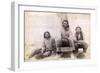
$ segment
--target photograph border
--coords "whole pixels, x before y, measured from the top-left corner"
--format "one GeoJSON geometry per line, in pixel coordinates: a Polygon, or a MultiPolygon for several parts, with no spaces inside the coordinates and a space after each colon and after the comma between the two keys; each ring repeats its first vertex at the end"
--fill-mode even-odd
{"type": "MultiPolygon", "coordinates": [[[[89,26],[92,26],[92,29],[90,28],[91,31],[90,31],[92,35],[96,34],[94,33],[96,28],[95,29],[95,25],[92,25],[97,22],[96,21],[96,9],[95,7],[81,6],[79,6],[81,7],[72,5],[64,7],[62,6],[51,6],[39,5],[35,5],[31,3],[24,3],[12,2],[11,7],[12,8],[11,11],[11,23],[12,27],[11,25],[12,33],[11,31],[12,37],[12,42],[11,40],[12,44],[11,53],[12,54],[11,61],[11,69],[15,71],[20,70],[27,69],[31,69],[30,67],[32,67],[32,69],[35,69],[33,66],[30,66],[32,63],[29,65],[29,63],[26,64],[28,65],[24,64],[21,60],[22,60],[21,52],[22,52],[20,49],[21,43],[20,45],[22,37],[24,39],[20,34],[23,33],[20,31],[23,31],[23,28],[20,24],[20,22],[24,22],[19,19],[21,19],[20,16],[22,17],[20,13],[21,9],[20,7],[22,6],[23,7],[31,6],[32,7],[41,7],[39,8],[43,7],[45,9],[51,8],[52,9],[59,9],[57,10],[62,9],[66,9],[64,10],[69,9],[73,9],[84,10],[88,11],[89,10],[90,12],[93,12],[94,18],[92,19],[93,24],[91,25],[89,26]]],[[[68,65],[68,66],[72,66],[75,65],[74,66],[79,65],[79,66],[84,65],[88,66],[88,65],[90,66],[96,64],[97,57],[95,60],[93,56],[93,60],[90,61],[91,60],[83,60],[85,61],[79,60],[74,60],[76,64],[75,64],[72,62],[73,63],[68,65]],[[82,62],[78,64],[79,61],[80,61],[82,62]],[[83,63],[83,62],[87,62],[87,63],[83,63]],[[88,63],[89,61],[90,63],[88,63]]],[[[57,62],[59,61],[54,61],[54,63],[52,64],[51,63],[53,61],[49,61],[47,62],[47,61],[40,63],[41,65],[40,67],[43,69],[44,68],[48,66],[45,66],[42,68],[42,65],[46,64],[52,67],[54,66],[55,68],[56,64],[56,62],[60,64],[56,66],[67,67],[66,66],[69,62],[71,63],[69,59],[67,63],[65,62],[67,61],[61,61],[57,62]],[[65,65],[60,62],[64,62],[67,64],[65,65]],[[52,65],[50,65],[49,65],[47,63],[49,63],[52,65]]],[[[34,66],[38,66],[35,68],[38,69],[39,63],[35,62],[34,61],[34,66]]],[[[94,37],[96,36],[92,37],[93,41],[94,39],[94,37]]],[[[96,51],[92,52],[95,54],[96,51]]],[[[93,13],[89,13],[91,14],[93,13]]],[[[24,11],[24,8],[23,9],[24,11]]],[[[95,48],[95,45],[94,46],[95,48]]]]}

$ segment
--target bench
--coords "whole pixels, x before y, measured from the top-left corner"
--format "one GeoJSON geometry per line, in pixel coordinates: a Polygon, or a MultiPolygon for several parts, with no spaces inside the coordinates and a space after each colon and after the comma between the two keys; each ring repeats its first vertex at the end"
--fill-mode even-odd
{"type": "Polygon", "coordinates": [[[57,52],[71,52],[75,49],[72,47],[59,47],[58,49],[57,47],[57,52]]]}

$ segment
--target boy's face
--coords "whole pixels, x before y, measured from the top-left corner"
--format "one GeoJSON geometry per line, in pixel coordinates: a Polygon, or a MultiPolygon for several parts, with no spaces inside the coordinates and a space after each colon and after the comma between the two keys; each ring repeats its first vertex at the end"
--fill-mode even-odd
{"type": "Polygon", "coordinates": [[[63,27],[67,32],[69,29],[69,24],[67,22],[63,22],[63,27]]]}
{"type": "Polygon", "coordinates": [[[77,28],[76,31],[77,32],[81,32],[81,28],[77,28]]]}
{"type": "Polygon", "coordinates": [[[45,33],[45,37],[48,38],[50,37],[49,33],[45,33]]]}
{"type": "Polygon", "coordinates": [[[63,27],[67,27],[68,25],[68,23],[67,22],[63,22],[63,27]]]}

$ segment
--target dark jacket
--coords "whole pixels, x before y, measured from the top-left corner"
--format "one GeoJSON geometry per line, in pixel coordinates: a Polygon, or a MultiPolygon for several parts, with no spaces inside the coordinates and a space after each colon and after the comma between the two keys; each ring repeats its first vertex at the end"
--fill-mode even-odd
{"type": "Polygon", "coordinates": [[[83,33],[82,32],[78,33],[77,32],[75,33],[76,39],[77,40],[84,40],[83,37],[83,33]],[[79,36],[80,36],[80,37],[79,38],[79,36]]]}

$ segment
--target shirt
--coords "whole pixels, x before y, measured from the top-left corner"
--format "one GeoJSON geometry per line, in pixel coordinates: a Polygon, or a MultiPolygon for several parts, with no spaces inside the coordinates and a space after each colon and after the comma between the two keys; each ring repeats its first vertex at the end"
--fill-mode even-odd
{"type": "Polygon", "coordinates": [[[43,47],[49,50],[53,49],[52,48],[52,39],[44,39],[43,43],[43,47]]]}

